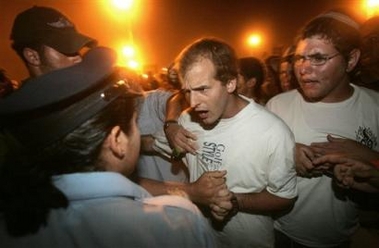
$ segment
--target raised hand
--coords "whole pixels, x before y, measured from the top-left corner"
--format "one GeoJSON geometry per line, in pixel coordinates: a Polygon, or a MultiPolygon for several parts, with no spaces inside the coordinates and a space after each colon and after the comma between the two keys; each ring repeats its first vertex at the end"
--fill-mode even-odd
{"type": "Polygon", "coordinates": [[[170,145],[176,153],[186,153],[188,152],[192,154],[196,154],[197,146],[196,142],[197,138],[194,134],[184,128],[180,125],[176,123],[171,123],[171,124],[167,126],[164,130],[168,141],[170,145]]]}
{"type": "Polygon", "coordinates": [[[214,219],[218,221],[222,221],[229,216],[230,211],[233,209],[233,205],[231,201],[232,197],[233,197],[233,193],[227,189],[221,189],[218,193],[215,198],[215,202],[210,204],[211,213],[214,219]]]}
{"type": "Polygon", "coordinates": [[[209,171],[204,173],[194,182],[189,184],[189,188],[187,192],[189,195],[192,201],[209,207],[212,203],[217,205],[221,202],[220,197],[224,197],[225,192],[221,190],[227,190],[226,181],[225,174],[226,176],[226,171],[209,171]]]}

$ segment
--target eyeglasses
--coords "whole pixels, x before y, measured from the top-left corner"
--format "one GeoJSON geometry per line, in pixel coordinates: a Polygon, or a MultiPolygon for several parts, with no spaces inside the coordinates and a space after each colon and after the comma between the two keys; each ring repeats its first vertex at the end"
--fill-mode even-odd
{"type": "Polygon", "coordinates": [[[329,56],[316,53],[317,54],[307,55],[308,56],[296,55],[294,57],[294,65],[297,66],[301,65],[307,60],[309,60],[310,64],[316,66],[320,66],[325,64],[331,59],[341,54],[339,53],[337,53],[333,55],[329,56]]]}

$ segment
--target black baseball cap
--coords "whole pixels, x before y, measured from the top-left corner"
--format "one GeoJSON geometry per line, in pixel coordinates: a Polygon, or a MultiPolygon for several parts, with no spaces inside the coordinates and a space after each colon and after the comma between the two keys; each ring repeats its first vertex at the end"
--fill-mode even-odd
{"type": "Polygon", "coordinates": [[[82,62],[67,68],[53,71],[31,79],[21,88],[8,96],[0,100],[0,124],[4,130],[20,143],[29,148],[36,149],[46,146],[63,137],[107,106],[107,105],[120,96],[131,97],[135,97],[141,93],[134,91],[135,87],[130,87],[134,82],[130,81],[126,78],[121,78],[115,66],[116,57],[116,53],[111,49],[103,47],[97,47],[88,51],[83,57],[82,62]]]}
{"type": "Polygon", "coordinates": [[[96,40],[80,33],[76,29],[74,25],[68,18],[58,11],[52,8],[46,7],[35,6],[18,14],[14,21],[10,37],[14,45],[21,44],[27,44],[40,43],[51,47],[64,54],[74,54],[84,47],[92,47],[98,44],[96,40]]]}

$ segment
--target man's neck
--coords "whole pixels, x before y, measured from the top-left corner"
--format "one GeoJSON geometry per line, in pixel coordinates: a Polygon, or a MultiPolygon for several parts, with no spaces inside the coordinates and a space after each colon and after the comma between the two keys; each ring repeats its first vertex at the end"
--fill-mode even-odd
{"type": "Polygon", "coordinates": [[[221,118],[223,119],[226,118],[231,118],[235,116],[237,114],[245,107],[250,103],[236,94],[231,94],[228,101],[228,104],[221,118]]]}

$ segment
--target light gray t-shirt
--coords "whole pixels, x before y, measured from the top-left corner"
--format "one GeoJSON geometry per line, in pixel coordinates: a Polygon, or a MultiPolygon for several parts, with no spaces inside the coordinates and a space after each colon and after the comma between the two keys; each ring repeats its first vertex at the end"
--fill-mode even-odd
{"type": "MultiPolygon", "coordinates": [[[[166,107],[166,103],[168,99],[172,94],[172,92],[161,90],[147,91],[141,106],[138,117],[138,125],[140,129],[141,135],[153,135],[158,132],[163,132],[163,127],[165,119],[166,107]]],[[[159,155],[151,155],[141,154],[138,162],[137,173],[140,177],[158,180],[159,181],[173,181],[186,182],[188,181],[185,166],[180,161],[173,164],[169,158],[159,155]]]]}

